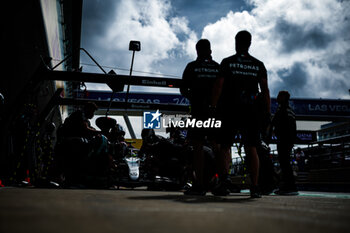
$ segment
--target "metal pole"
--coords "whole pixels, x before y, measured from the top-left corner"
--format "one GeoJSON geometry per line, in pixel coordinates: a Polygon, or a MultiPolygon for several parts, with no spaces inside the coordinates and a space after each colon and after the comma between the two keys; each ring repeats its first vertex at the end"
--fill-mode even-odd
{"type": "MultiPolygon", "coordinates": [[[[113,101],[113,97],[115,93],[114,89],[112,89],[112,93],[110,99],[109,105],[107,110],[105,114],[106,117],[108,117],[109,112],[113,101]]],[[[116,73],[112,70],[107,74],[115,74],[116,76],[116,73]]]]}
{"type": "Polygon", "coordinates": [[[131,123],[130,121],[127,113],[124,113],[123,116],[125,122],[129,131],[130,135],[132,139],[136,139],[136,136],[131,123]]]}
{"type": "MultiPolygon", "coordinates": [[[[136,135],[135,134],[132,126],[127,113],[127,106],[129,94],[130,88],[130,83],[128,83],[127,91],[125,97],[125,113],[123,115],[125,121],[131,137],[132,139],[136,139],[136,135]]],[[[132,73],[134,60],[135,50],[133,50],[131,65],[130,70],[129,76],[131,79],[132,73]]]]}
{"type": "MultiPolygon", "coordinates": [[[[135,51],[133,51],[131,65],[129,76],[131,79],[132,74],[134,59],[135,51]]],[[[128,83],[127,91],[126,94],[125,99],[125,103],[126,105],[128,101],[128,99],[130,88],[130,83],[128,83]]],[[[127,104],[126,106],[127,109],[127,104]]]]}

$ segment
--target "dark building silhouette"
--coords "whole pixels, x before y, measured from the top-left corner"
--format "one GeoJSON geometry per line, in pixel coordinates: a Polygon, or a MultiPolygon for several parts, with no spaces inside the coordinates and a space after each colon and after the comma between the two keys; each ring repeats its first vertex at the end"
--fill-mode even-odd
{"type": "MultiPolygon", "coordinates": [[[[43,140],[37,135],[33,137],[33,131],[43,132],[46,119],[40,120],[44,113],[46,107],[57,88],[62,87],[66,96],[71,95],[75,84],[51,81],[39,81],[35,75],[42,63],[52,67],[75,49],[80,47],[81,20],[82,10],[82,0],[73,1],[65,0],[61,1],[57,0],[50,1],[46,0],[33,0],[31,1],[4,1],[1,10],[2,19],[1,48],[2,61],[1,65],[0,92],[4,98],[4,102],[1,107],[0,154],[0,177],[14,172],[13,167],[19,166],[26,170],[31,169],[25,165],[28,158],[24,159],[26,154],[24,149],[29,140],[43,140]]],[[[56,69],[65,70],[79,69],[79,53],[78,52],[56,69]]],[[[50,121],[55,122],[57,126],[61,121],[62,114],[67,114],[67,109],[56,107],[48,116],[50,121]]]]}

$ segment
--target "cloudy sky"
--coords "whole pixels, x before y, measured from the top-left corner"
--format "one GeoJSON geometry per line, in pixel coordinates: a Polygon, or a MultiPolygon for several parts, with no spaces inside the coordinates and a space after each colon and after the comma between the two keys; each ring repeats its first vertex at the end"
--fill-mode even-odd
{"type": "MultiPolygon", "coordinates": [[[[319,0],[315,1],[303,0],[215,0],[84,0],[83,11],[82,38],[82,46],[92,54],[98,62],[107,67],[113,67],[118,74],[128,74],[132,54],[128,49],[129,40],[141,40],[141,51],[135,54],[134,75],[149,75],[160,74],[171,77],[181,77],[186,64],[195,58],[195,44],[201,37],[211,40],[214,60],[220,63],[222,59],[234,53],[234,36],[240,30],[245,29],[251,31],[253,38],[250,54],[264,62],[268,72],[271,95],[275,97],[279,90],[284,89],[290,91],[293,97],[330,98],[344,98],[349,99],[350,77],[350,0],[319,0]]],[[[85,72],[99,72],[96,67],[90,66],[92,62],[82,55],[82,61],[85,72]]],[[[90,86],[90,88],[104,89],[104,86],[90,86]]]]}

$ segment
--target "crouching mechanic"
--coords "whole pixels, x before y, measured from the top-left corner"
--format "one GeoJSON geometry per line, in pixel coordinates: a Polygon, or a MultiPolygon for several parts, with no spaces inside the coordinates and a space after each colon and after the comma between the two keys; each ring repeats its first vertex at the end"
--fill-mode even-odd
{"type": "MultiPolygon", "coordinates": [[[[206,39],[200,39],[196,45],[196,49],[198,57],[195,61],[189,63],[186,67],[183,74],[183,84],[180,90],[182,95],[188,99],[189,99],[191,106],[191,114],[193,119],[206,121],[210,117],[209,106],[211,100],[212,88],[219,72],[219,64],[212,59],[210,42],[206,39]]],[[[205,177],[204,166],[203,146],[210,133],[210,129],[204,128],[194,128],[189,128],[188,138],[194,149],[194,172],[195,174],[194,183],[191,189],[188,190],[183,194],[188,195],[205,195],[207,190],[208,181],[205,177]]]]}
{"type": "MultiPolygon", "coordinates": [[[[251,198],[256,198],[261,197],[258,188],[259,160],[256,147],[260,142],[260,136],[258,120],[258,104],[256,100],[260,88],[263,99],[263,107],[267,113],[270,113],[270,97],[267,78],[267,72],[263,63],[250,55],[248,51],[251,44],[251,34],[247,31],[239,31],[235,38],[236,54],[227,58],[223,59],[220,65],[220,72],[213,91],[212,106],[217,108],[217,115],[222,121],[221,131],[217,138],[220,146],[220,150],[219,154],[223,161],[231,158],[231,147],[237,134],[241,135],[241,139],[244,147],[252,184],[250,190],[251,198]]],[[[223,194],[225,191],[225,183],[227,179],[223,173],[221,178],[223,194]]],[[[229,165],[226,163],[224,170],[228,177],[229,165]]]]}

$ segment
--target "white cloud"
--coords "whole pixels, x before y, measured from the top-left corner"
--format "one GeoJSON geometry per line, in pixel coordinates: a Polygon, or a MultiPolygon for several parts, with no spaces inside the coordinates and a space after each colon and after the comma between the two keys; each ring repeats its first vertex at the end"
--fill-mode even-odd
{"type": "Polygon", "coordinates": [[[189,28],[187,18],[183,17],[175,17],[170,20],[170,23],[173,30],[177,35],[181,35],[184,39],[182,43],[181,44],[181,49],[183,53],[187,55],[193,59],[196,57],[195,45],[198,40],[196,33],[189,28]]]}
{"type": "Polygon", "coordinates": [[[246,11],[233,13],[235,12],[230,11],[226,16],[222,18],[214,24],[210,24],[205,27],[202,34],[202,38],[206,38],[210,40],[212,45],[213,55],[214,59],[221,59],[234,53],[234,40],[235,34],[239,31],[244,29],[252,32],[257,30],[258,26],[255,17],[246,11]]]}
{"type": "MultiPolygon", "coordinates": [[[[219,62],[224,58],[234,53],[234,37],[238,31],[245,29],[252,33],[253,39],[251,50],[251,54],[264,62],[269,72],[270,91],[274,97],[280,89],[288,89],[294,97],[331,98],[349,98],[350,80],[348,76],[350,72],[350,27],[349,18],[350,6],[349,1],[325,0],[312,1],[306,0],[248,0],[253,8],[249,11],[234,12],[230,11],[219,20],[204,27],[201,38],[207,38],[212,42],[213,58],[219,62]]],[[[96,30],[101,34],[93,36],[92,41],[93,49],[88,49],[100,64],[122,68],[129,68],[132,54],[128,50],[129,40],[141,40],[141,52],[136,52],[134,70],[157,72],[181,76],[185,64],[196,57],[195,45],[198,39],[196,34],[190,27],[187,18],[174,16],[170,1],[162,0],[122,0],[116,4],[112,22],[108,21],[108,30],[96,30]]],[[[173,89],[166,89],[137,87],[131,90],[161,92],[178,92],[173,89]]],[[[90,89],[109,89],[104,85],[90,85],[90,89]]],[[[135,120],[134,124],[139,135],[141,124],[135,120]]],[[[128,75],[128,71],[117,71],[128,75]]]]}
{"type": "Polygon", "coordinates": [[[251,49],[251,54],[264,62],[269,72],[270,88],[274,96],[280,88],[287,89],[299,97],[348,98],[348,89],[350,85],[350,80],[347,76],[350,71],[349,53],[350,49],[349,20],[349,1],[324,0],[320,1],[297,0],[293,1],[285,0],[253,0],[249,2],[254,6],[253,11],[230,12],[218,21],[205,27],[201,36],[211,41],[213,49],[213,57],[219,61],[224,58],[234,53],[234,37],[237,32],[243,29],[250,31],[253,37],[251,49]],[[289,70],[289,74],[299,74],[299,77],[289,77],[285,71],[283,76],[279,75],[282,70],[289,70]]]}
{"type": "Polygon", "coordinates": [[[141,41],[141,52],[137,52],[135,56],[135,61],[134,70],[158,72],[157,63],[175,56],[185,56],[194,54],[187,54],[189,44],[197,40],[196,34],[189,28],[187,19],[182,17],[171,17],[171,6],[170,2],[162,0],[147,0],[143,1],[131,0],[123,0],[116,6],[116,10],[112,24],[105,34],[100,36],[97,42],[109,55],[104,57],[102,53],[101,56],[105,64],[115,64],[120,67],[130,67],[131,53],[128,49],[129,40],[137,40],[141,41]],[[185,51],[182,53],[176,53],[174,56],[174,50],[179,51],[185,51]]]}
{"type": "MultiPolygon", "coordinates": [[[[350,80],[347,76],[350,71],[350,60],[349,56],[350,48],[350,15],[350,1],[324,0],[317,1],[299,0],[247,0],[252,6],[252,10],[237,12],[229,11],[225,17],[204,27],[201,38],[206,38],[211,41],[214,59],[219,62],[224,58],[234,53],[234,35],[244,28],[252,33],[253,39],[251,50],[251,54],[264,62],[269,72],[269,79],[272,95],[276,95],[279,89],[286,89],[291,91],[292,95],[299,97],[349,98],[348,91],[350,80]],[[292,75],[299,74],[299,77],[289,77],[288,74],[292,75]]],[[[130,67],[131,53],[128,49],[129,40],[141,40],[141,52],[137,52],[135,57],[134,70],[172,74],[180,76],[186,64],[196,58],[195,44],[199,38],[193,30],[189,27],[190,23],[186,17],[178,17],[172,10],[171,2],[164,0],[122,0],[116,4],[112,22],[108,22],[108,29],[94,38],[95,51],[91,51],[101,64],[123,68],[130,67]]],[[[116,70],[120,73],[128,74],[128,72],[116,70]]]]}

